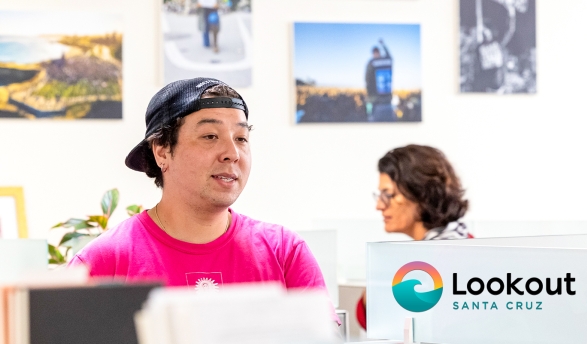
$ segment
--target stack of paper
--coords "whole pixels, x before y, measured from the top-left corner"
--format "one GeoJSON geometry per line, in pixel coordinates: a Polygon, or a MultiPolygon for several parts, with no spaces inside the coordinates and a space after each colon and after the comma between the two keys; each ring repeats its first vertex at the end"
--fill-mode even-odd
{"type": "Polygon", "coordinates": [[[144,308],[135,316],[140,344],[196,344],[200,343],[213,344],[272,344],[276,343],[289,344],[327,344],[340,342],[341,338],[337,336],[336,324],[332,319],[328,296],[322,292],[304,292],[286,291],[281,286],[270,284],[226,285],[221,290],[213,289],[208,292],[197,292],[191,289],[162,289],[152,292],[144,308]]]}

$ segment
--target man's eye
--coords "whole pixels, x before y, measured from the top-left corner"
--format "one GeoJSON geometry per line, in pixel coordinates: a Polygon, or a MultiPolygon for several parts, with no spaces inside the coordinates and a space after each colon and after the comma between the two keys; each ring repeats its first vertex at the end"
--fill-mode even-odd
{"type": "Polygon", "coordinates": [[[236,139],[238,140],[236,141],[244,142],[248,142],[248,139],[244,137],[240,137],[236,139]]]}
{"type": "Polygon", "coordinates": [[[218,135],[211,134],[210,135],[206,135],[202,137],[209,140],[212,140],[218,137],[216,136],[218,135]]]}

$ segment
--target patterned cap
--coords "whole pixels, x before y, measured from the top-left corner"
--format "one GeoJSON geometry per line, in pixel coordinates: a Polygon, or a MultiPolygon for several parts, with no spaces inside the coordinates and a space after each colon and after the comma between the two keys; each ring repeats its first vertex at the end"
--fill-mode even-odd
{"type": "Polygon", "coordinates": [[[242,97],[236,98],[220,97],[201,99],[202,94],[209,88],[218,85],[229,86],[221,81],[210,78],[195,78],[193,79],[181,80],[170,83],[164,87],[152,97],[147,109],[145,118],[146,122],[146,131],[145,138],[136,146],[131,151],[127,156],[125,160],[126,166],[134,170],[141,172],[145,172],[147,168],[147,164],[144,157],[145,149],[150,149],[147,140],[150,136],[167,125],[178,119],[205,108],[235,108],[244,111],[246,117],[248,120],[248,109],[242,97]]]}

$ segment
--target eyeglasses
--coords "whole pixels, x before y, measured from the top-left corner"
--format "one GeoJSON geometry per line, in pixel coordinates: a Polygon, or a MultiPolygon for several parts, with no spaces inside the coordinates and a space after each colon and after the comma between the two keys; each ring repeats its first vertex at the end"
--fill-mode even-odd
{"type": "Polygon", "coordinates": [[[388,193],[384,191],[375,191],[377,192],[373,192],[373,197],[376,202],[381,201],[387,208],[390,204],[390,201],[398,194],[396,193],[388,193]]]}

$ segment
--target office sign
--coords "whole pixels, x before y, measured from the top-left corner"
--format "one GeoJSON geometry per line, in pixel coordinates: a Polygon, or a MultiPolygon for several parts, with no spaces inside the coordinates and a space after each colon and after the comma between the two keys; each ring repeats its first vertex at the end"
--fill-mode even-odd
{"type": "Polygon", "coordinates": [[[497,343],[549,343],[571,341],[580,342],[587,338],[587,267],[587,249],[573,249],[485,246],[439,245],[423,243],[413,244],[385,242],[367,244],[367,325],[369,338],[403,340],[403,322],[406,317],[414,317],[414,338],[416,342],[457,344],[464,343],[490,344],[497,343]]]}

